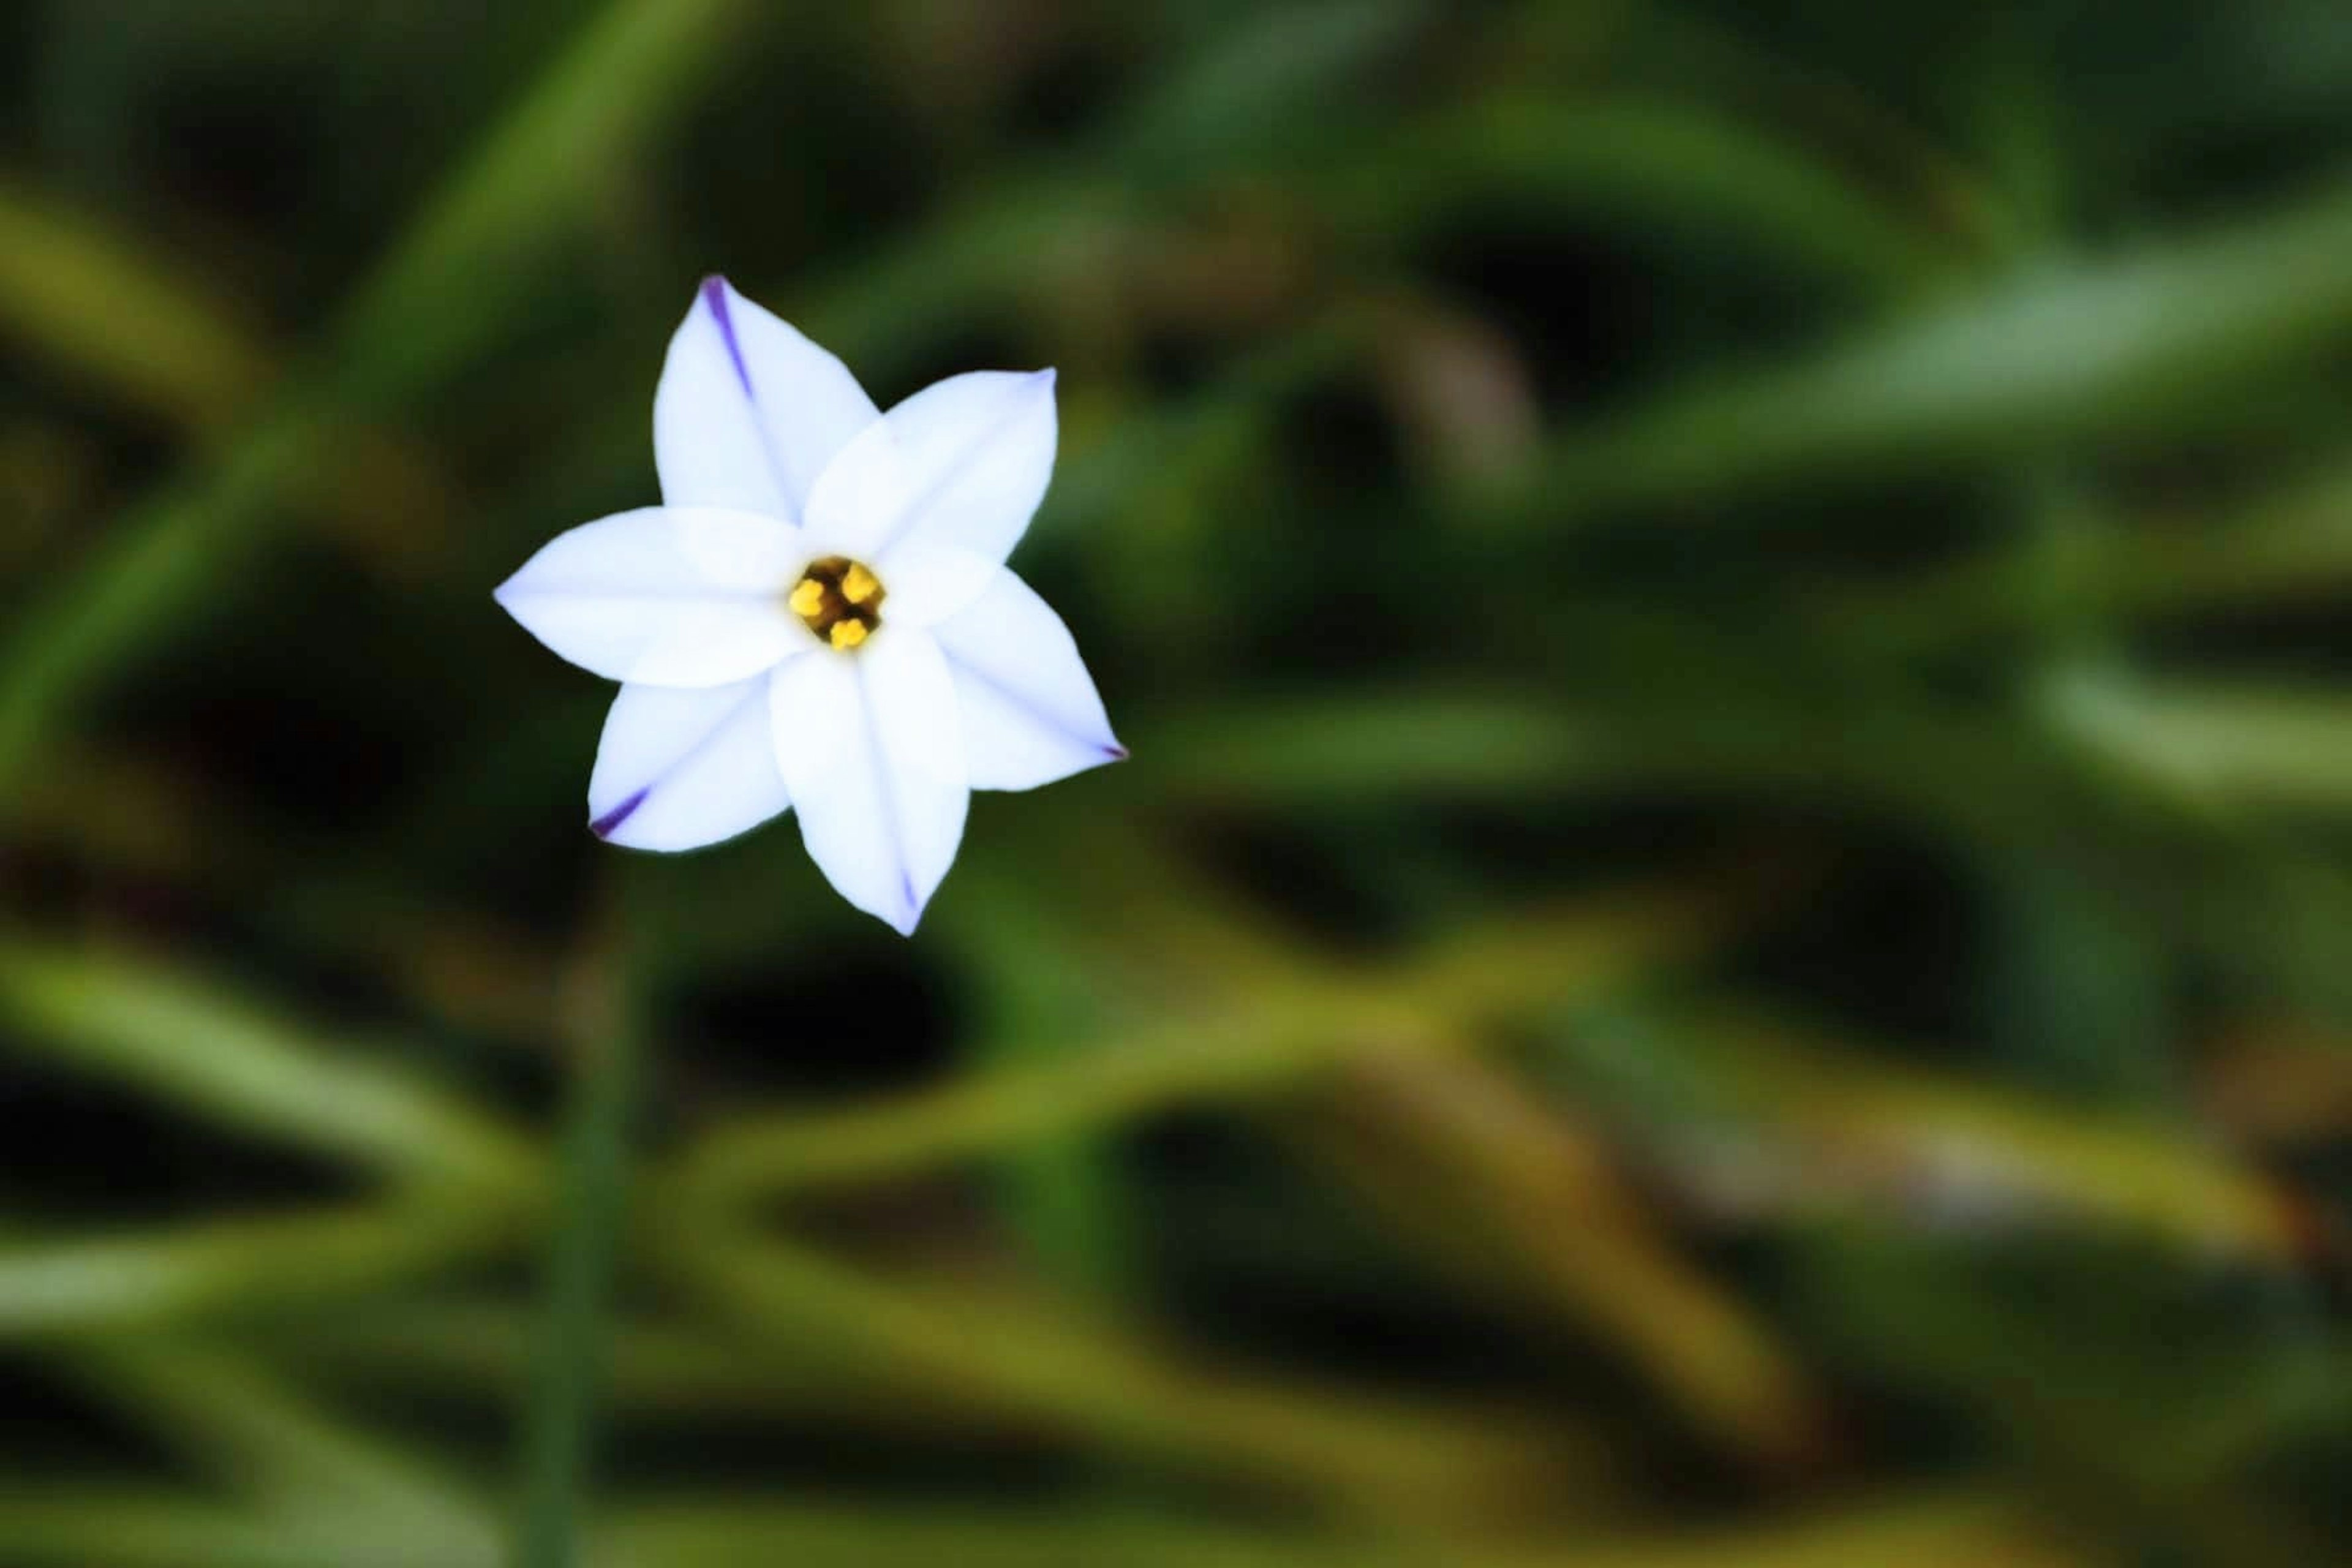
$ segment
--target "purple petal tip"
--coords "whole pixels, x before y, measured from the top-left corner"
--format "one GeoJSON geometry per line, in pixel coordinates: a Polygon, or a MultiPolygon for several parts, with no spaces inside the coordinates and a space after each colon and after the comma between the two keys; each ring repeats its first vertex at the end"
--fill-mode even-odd
{"type": "Polygon", "coordinates": [[[647,796],[649,789],[642,788],[626,797],[610,811],[592,821],[589,829],[599,837],[608,839],[640,807],[647,796]]]}
{"type": "Polygon", "coordinates": [[[703,279],[699,290],[700,299],[712,316],[740,382],[747,396],[752,395],[752,384],[732,321],[730,302],[731,287],[721,274],[713,273],[703,279]]]}
{"type": "Polygon", "coordinates": [[[1109,761],[1121,762],[1128,760],[1130,753],[1123,745],[1111,744],[1102,747],[1103,755],[1109,761]]]}

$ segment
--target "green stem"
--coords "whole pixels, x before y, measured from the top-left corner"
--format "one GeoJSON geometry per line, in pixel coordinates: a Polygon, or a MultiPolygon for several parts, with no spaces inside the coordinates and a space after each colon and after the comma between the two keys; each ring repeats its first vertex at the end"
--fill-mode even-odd
{"type": "Polygon", "coordinates": [[[523,1496],[515,1562],[519,1568],[572,1568],[579,1560],[580,1515],[591,1457],[609,1324],[609,1305],[626,1205],[631,1115],[639,1069],[639,1034],[631,1006],[600,998],[599,1019],[583,1033],[583,1049],[566,1108],[561,1190],[546,1277],[545,1334],[529,1401],[522,1440],[523,1496]]]}

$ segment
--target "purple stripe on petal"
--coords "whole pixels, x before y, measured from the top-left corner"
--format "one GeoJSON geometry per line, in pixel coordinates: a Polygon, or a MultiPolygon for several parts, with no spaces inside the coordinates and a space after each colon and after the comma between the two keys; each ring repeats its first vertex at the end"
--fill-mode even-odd
{"type": "Polygon", "coordinates": [[[729,288],[723,276],[713,274],[704,279],[700,289],[704,301],[712,313],[735,370],[747,397],[755,396],[751,378],[733,325],[728,299],[729,288]]]}
{"type": "Polygon", "coordinates": [[[608,838],[643,805],[649,794],[649,786],[638,790],[627,796],[615,807],[590,824],[591,831],[601,838],[608,838]]]}

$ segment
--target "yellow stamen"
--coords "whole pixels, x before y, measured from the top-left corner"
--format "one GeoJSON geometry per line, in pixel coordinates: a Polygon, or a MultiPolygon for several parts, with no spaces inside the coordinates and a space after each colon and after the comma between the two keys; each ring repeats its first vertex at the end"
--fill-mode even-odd
{"type": "Polygon", "coordinates": [[[829,637],[833,648],[845,651],[860,645],[867,637],[867,628],[863,623],[853,619],[845,619],[835,623],[831,628],[829,637]]]}
{"type": "Polygon", "coordinates": [[[793,591],[788,601],[789,607],[796,615],[804,618],[814,617],[821,611],[824,592],[824,585],[813,578],[804,577],[793,591]]]}
{"type": "Polygon", "coordinates": [[[880,585],[875,575],[861,563],[853,563],[841,580],[840,590],[845,599],[853,604],[863,604],[874,595],[880,585]]]}

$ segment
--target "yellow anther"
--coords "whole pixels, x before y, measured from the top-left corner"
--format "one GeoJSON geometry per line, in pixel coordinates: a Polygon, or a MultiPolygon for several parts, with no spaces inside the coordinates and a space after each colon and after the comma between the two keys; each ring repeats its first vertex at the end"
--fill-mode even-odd
{"type": "Polygon", "coordinates": [[[814,617],[822,608],[824,594],[824,586],[813,578],[804,577],[793,591],[788,599],[789,607],[796,615],[805,619],[814,617]]]}
{"type": "Polygon", "coordinates": [[[845,599],[853,604],[864,604],[875,595],[880,586],[878,580],[865,565],[853,563],[841,580],[840,590],[845,599]]]}
{"type": "Polygon", "coordinates": [[[867,638],[867,628],[862,622],[846,618],[837,622],[832,626],[829,634],[831,646],[837,650],[854,649],[867,638]]]}

